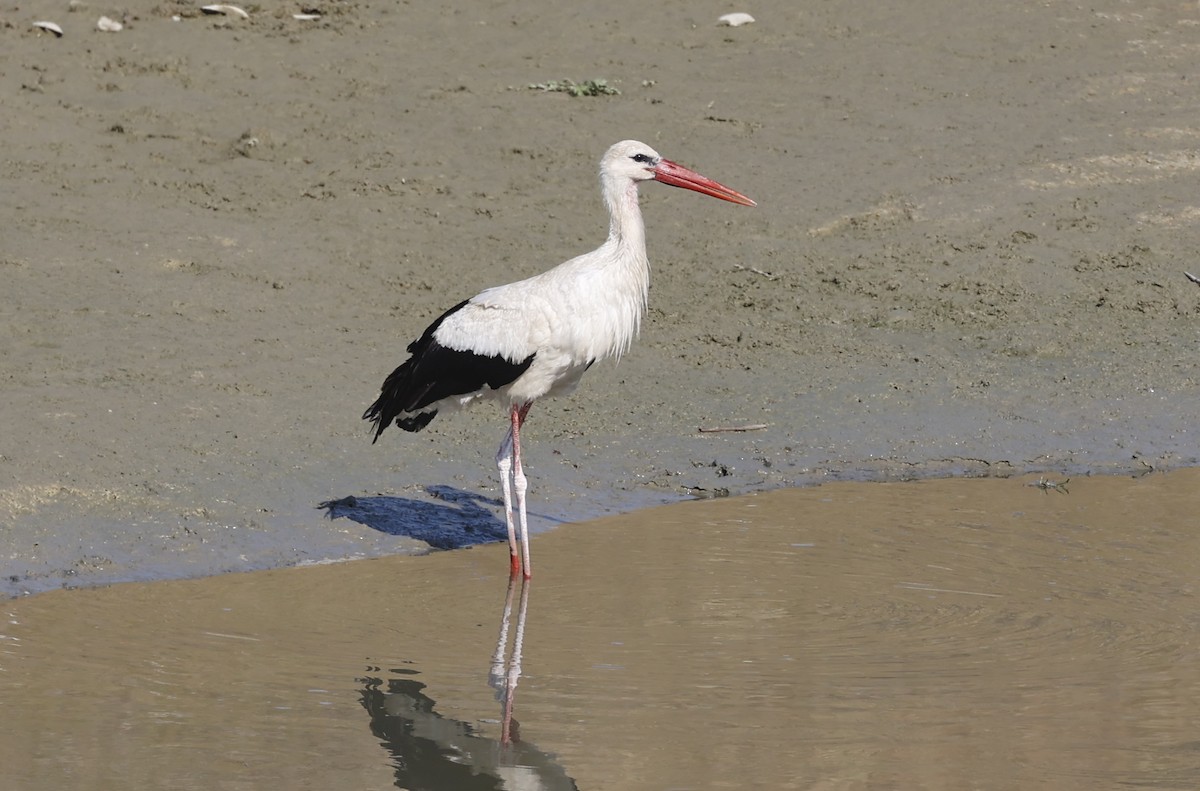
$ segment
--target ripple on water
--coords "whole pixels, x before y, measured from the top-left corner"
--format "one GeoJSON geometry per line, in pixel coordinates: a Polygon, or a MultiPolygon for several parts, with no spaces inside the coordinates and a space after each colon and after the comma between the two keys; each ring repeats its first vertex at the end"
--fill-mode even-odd
{"type": "Polygon", "coordinates": [[[511,726],[525,752],[503,750],[505,668],[495,665],[507,590],[503,547],[191,581],[45,594],[10,603],[0,649],[3,720],[22,725],[0,741],[0,764],[18,788],[59,788],[86,774],[90,788],[248,786],[385,788],[412,783],[412,769],[436,758],[490,777],[554,787],[788,788],[793,787],[997,788],[1200,787],[1194,722],[1200,719],[1194,580],[1200,541],[1192,527],[1198,476],[1189,470],[1171,477],[1076,480],[1069,495],[1040,492],[1019,479],[840,485],[679,506],[564,528],[536,539],[537,578],[528,590],[523,652],[511,726]]]}

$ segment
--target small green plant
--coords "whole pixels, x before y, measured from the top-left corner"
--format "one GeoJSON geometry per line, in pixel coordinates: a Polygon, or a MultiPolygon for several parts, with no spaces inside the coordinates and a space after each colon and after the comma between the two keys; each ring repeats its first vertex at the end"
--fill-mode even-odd
{"type": "Polygon", "coordinates": [[[619,95],[620,91],[616,88],[609,85],[606,79],[595,79],[587,80],[577,83],[568,79],[556,80],[543,83],[531,83],[527,87],[532,90],[540,90],[546,92],[563,92],[573,97],[586,96],[619,95]]]}

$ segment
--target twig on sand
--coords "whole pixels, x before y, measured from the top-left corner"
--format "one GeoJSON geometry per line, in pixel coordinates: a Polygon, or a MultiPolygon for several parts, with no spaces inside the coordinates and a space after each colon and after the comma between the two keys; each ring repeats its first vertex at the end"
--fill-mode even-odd
{"type": "Polygon", "coordinates": [[[731,426],[698,427],[698,432],[703,433],[736,432],[741,432],[761,430],[767,428],[769,424],[744,424],[746,425],[731,426]]]}
{"type": "Polygon", "coordinates": [[[1197,276],[1185,271],[1184,273],[1187,278],[1192,282],[1200,286],[1200,277],[1197,276]]]}
{"type": "Polygon", "coordinates": [[[1053,481],[1048,479],[1043,476],[1036,481],[1025,484],[1029,486],[1042,489],[1043,493],[1053,490],[1063,494],[1069,494],[1067,487],[1070,481],[1069,478],[1060,482],[1053,481]]]}
{"type": "Polygon", "coordinates": [[[765,271],[752,267],[747,267],[736,263],[732,265],[738,270],[743,271],[748,271],[761,276],[769,280],[776,280],[777,276],[765,271]]]}

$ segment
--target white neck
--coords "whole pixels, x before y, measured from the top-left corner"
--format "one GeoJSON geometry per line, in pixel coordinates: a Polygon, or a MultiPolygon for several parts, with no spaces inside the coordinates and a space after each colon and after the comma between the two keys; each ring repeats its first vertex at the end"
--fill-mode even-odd
{"type": "Polygon", "coordinates": [[[646,248],[645,229],[639,205],[638,184],[630,179],[606,177],[602,182],[604,199],[610,215],[609,235],[601,250],[614,267],[613,276],[614,291],[619,294],[624,313],[623,332],[610,353],[617,357],[627,350],[637,334],[648,300],[650,269],[646,248]]]}
{"type": "Polygon", "coordinates": [[[640,212],[637,183],[629,180],[608,178],[602,185],[604,198],[610,216],[609,242],[628,249],[633,248],[641,251],[644,259],[645,241],[644,223],[640,212]]]}

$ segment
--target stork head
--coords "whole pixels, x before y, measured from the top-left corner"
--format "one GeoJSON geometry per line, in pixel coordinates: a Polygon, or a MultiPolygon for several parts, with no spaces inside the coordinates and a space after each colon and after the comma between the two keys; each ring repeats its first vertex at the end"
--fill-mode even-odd
{"type": "Polygon", "coordinates": [[[615,144],[608,149],[601,160],[601,175],[603,180],[616,179],[627,179],[635,184],[642,181],[655,180],[669,185],[687,189],[742,205],[755,206],[755,202],[742,194],[663,157],[646,144],[630,139],[615,144]]]}

